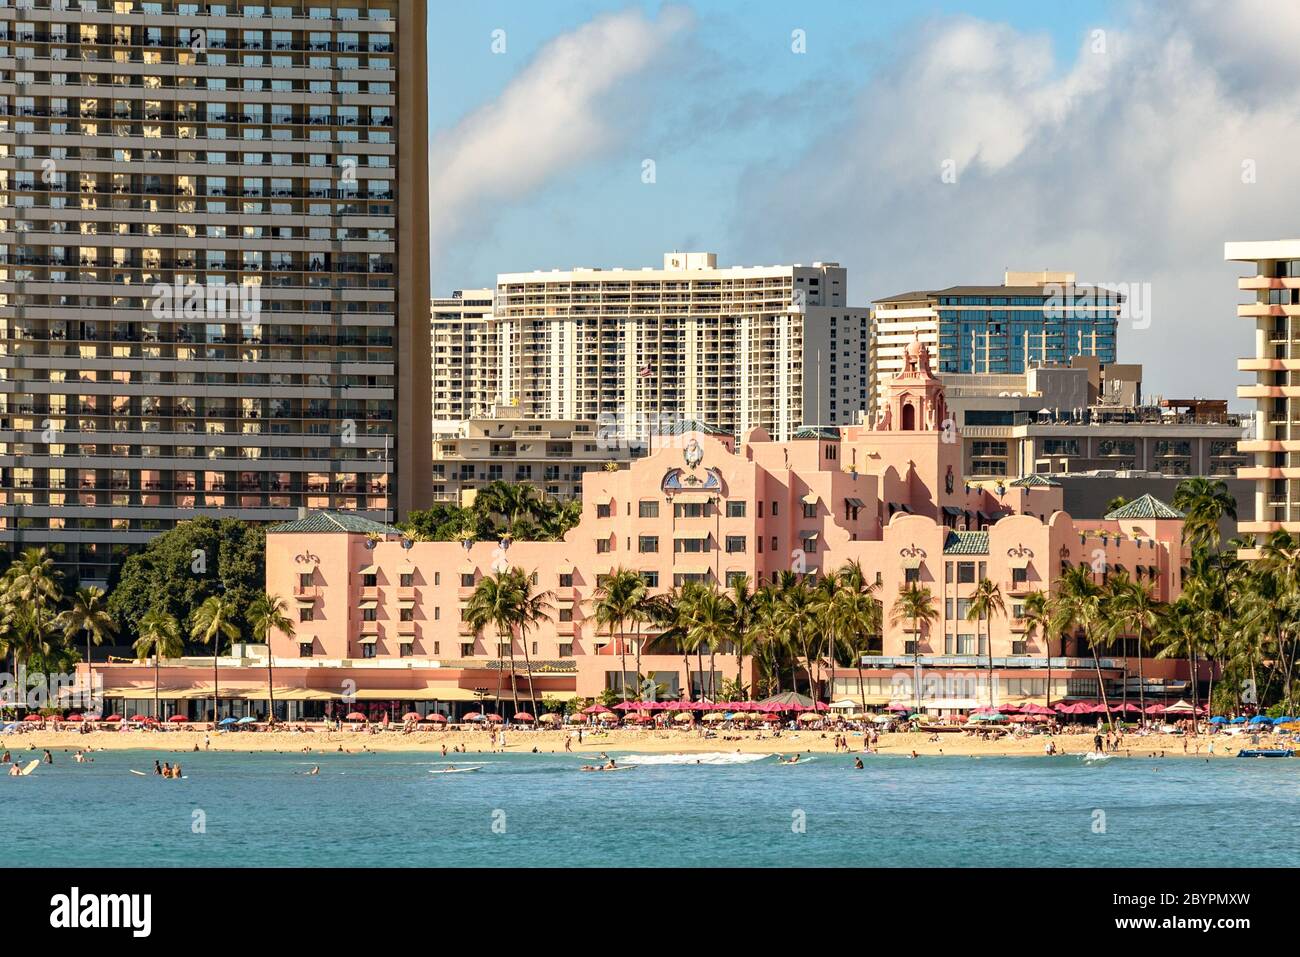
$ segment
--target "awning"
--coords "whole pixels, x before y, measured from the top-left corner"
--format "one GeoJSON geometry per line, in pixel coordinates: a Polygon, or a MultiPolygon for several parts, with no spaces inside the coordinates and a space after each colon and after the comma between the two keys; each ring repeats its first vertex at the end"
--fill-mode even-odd
{"type": "Polygon", "coordinates": [[[900,512],[911,513],[910,507],[905,503],[889,503],[889,505],[891,512],[900,512]]]}
{"type": "Polygon", "coordinates": [[[906,556],[901,559],[901,567],[904,569],[917,569],[921,567],[924,558],[920,556],[906,556]]]}
{"type": "Polygon", "coordinates": [[[404,599],[399,601],[399,607],[402,609],[410,609],[414,607],[416,603],[414,599],[404,599]]]}
{"type": "Polygon", "coordinates": [[[364,567],[357,573],[361,575],[374,575],[378,573],[379,569],[377,565],[372,564],[364,567]]]}
{"type": "Polygon", "coordinates": [[[678,532],[674,533],[674,540],[707,540],[709,536],[709,531],[691,531],[689,532],[678,532]]]}
{"type": "Polygon", "coordinates": [[[363,610],[370,610],[378,608],[378,600],[368,600],[360,603],[359,608],[363,610]]]}
{"type": "Polygon", "coordinates": [[[1025,569],[1029,566],[1030,557],[1026,555],[1015,555],[1008,558],[1008,567],[1012,569],[1025,569]]]}
{"type": "Polygon", "coordinates": [[[997,519],[997,516],[992,515],[984,511],[980,510],[977,513],[978,517],[983,521],[990,523],[995,523],[997,519]]]}
{"type": "Polygon", "coordinates": [[[574,573],[574,566],[571,562],[565,561],[557,565],[555,569],[556,573],[562,575],[574,573]]]}
{"type": "Polygon", "coordinates": [[[314,603],[317,597],[313,595],[295,595],[295,600],[301,603],[314,603]]]}
{"type": "Polygon", "coordinates": [[[814,492],[809,492],[802,496],[800,500],[804,505],[816,505],[820,500],[818,495],[814,492]]]}
{"type": "Polygon", "coordinates": [[[1110,566],[1114,571],[1121,572],[1126,570],[1124,565],[1119,563],[1114,563],[1110,566]]]}
{"type": "Polygon", "coordinates": [[[962,509],[954,506],[943,506],[943,512],[950,516],[957,517],[963,515],[964,513],[962,509]]]}
{"type": "Polygon", "coordinates": [[[474,574],[477,570],[477,566],[472,563],[466,563],[461,565],[459,569],[459,574],[474,574]]]}
{"type": "Polygon", "coordinates": [[[817,541],[819,537],[819,533],[815,531],[800,531],[799,536],[802,541],[817,541]]]}
{"type": "Polygon", "coordinates": [[[359,644],[366,645],[375,644],[377,641],[377,635],[368,635],[359,639],[359,644]]]}
{"type": "Polygon", "coordinates": [[[673,567],[674,574],[688,574],[707,575],[712,572],[711,566],[705,565],[675,565],[673,567]]]}
{"type": "Polygon", "coordinates": [[[398,567],[398,574],[403,575],[413,575],[416,571],[416,566],[409,564],[398,567]]]}
{"type": "Polygon", "coordinates": [[[854,497],[849,497],[844,500],[848,506],[854,508],[862,508],[866,504],[860,498],[854,497]]]}
{"type": "Polygon", "coordinates": [[[675,503],[679,502],[689,504],[706,504],[714,498],[714,493],[694,491],[688,492],[679,492],[672,496],[672,501],[675,503]]]}
{"type": "Polygon", "coordinates": [[[408,645],[413,644],[415,640],[415,635],[399,635],[398,642],[401,645],[408,645]]]}
{"type": "Polygon", "coordinates": [[[342,697],[341,693],[332,693],[315,689],[287,689],[283,692],[278,689],[274,692],[277,701],[315,701],[336,700],[342,697]]]}

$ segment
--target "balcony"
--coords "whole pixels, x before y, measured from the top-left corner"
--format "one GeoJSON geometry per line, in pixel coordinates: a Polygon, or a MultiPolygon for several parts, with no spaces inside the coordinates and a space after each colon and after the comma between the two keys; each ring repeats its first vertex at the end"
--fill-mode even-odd
{"type": "Polygon", "coordinates": [[[1026,580],[1010,580],[1004,582],[1002,590],[1005,595],[1014,596],[1021,596],[1026,595],[1035,590],[1033,583],[1026,580]]]}

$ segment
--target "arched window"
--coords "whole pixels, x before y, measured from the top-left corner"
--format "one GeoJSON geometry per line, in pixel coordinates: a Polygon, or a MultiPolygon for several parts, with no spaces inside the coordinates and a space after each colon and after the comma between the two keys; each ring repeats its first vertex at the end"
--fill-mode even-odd
{"type": "Polygon", "coordinates": [[[902,405],[901,416],[901,430],[906,431],[912,431],[916,430],[916,414],[914,406],[910,403],[902,405]]]}

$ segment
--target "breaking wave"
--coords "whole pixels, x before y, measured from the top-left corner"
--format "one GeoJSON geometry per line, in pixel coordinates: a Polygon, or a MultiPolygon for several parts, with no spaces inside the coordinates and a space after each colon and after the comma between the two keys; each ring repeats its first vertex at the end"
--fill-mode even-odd
{"type": "Polygon", "coordinates": [[[691,765],[698,764],[717,765],[746,764],[770,759],[772,754],[722,752],[709,752],[705,753],[629,754],[621,756],[619,760],[627,764],[650,765],[691,765]]]}

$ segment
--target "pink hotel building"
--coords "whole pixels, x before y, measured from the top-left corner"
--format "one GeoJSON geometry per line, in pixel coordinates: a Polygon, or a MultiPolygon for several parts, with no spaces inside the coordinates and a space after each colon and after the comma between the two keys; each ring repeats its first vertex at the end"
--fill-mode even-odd
{"type": "MultiPolygon", "coordinates": [[[[915,644],[927,675],[982,682],[987,668],[985,637],[990,633],[999,700],[1046,700],[1050,668],[1052,699],[1097,696],[1096,670],[1081,639],[1047,640],[1027,629],[1020,603],[1033,590],[1051,591],[1064,565],[1087,563],[1099,572],[1121,568],[1151,584],[1162,601],[1177,596],[1185,553],[1180,513],[1147,496],[1099,521],[1076,521],[1063,511],[1061,488],[1035,475],[997,488],[965,487],[960,479],[961,450],[924,345],[913,342],[902,370],[888,383],[881,413],[872,425],[806,430],[790,442],[773,442],[762,429],[753,429],[736,449],[733,438],[690,423],[624,470],[586,473],[581,522],[559,542],[422,542],[407,540],[396,529],[342,514],[315,512],[267,530],[267,590],[289,602],[297,634],[272,636],[278,701],[289,702],[290,716],[321,713],[324,702],[343,696],[394,713],[437,710],[452,715],[511,699],[510,676],[497,669],[497,634],[474,635],[460,617],[475,584],[504,562],[534,574],[537,588],[552,593],[550,618],[514,644],[520,700],[529,694],[523,657],[528,654],[536,697],[592,697],[622,681],[618,640],[595,626],[591,599],[601,577],[620,567],[639,570],[656,592],[696,579],[727,586],[739,575],[764,584],[788,569],[818,576],[855,559],[878,583],[886,621],[880,654],[863,658],[868,705],[903,697],[895,680],[911,680],[915,644]],[[889,624],[889,611],[900,590],[913,581],[932,590],[939,618],[913,633],[910,623],[889,624]],[[965,618],[969,595],[985,576],[1000,585],[1008,613],[977,628],[965,618]]],[[[674,696],[687,688],[696,696],[708,679],[676,654],[648,653],[641,668],[674,696]]],[[[105,669],[109,698],[151,695],[152,672],[145,666],[119,665],[105,669]]],[[[248,712],[265,696],[265,662],[251,659],[222,677],[223,690],[245,688],[248,712]]],[[[166,677],[178,699],[198,698],[212,671],[202,659],[188,659],[183,672],[166,677]]],[[[982,691],[929,693],[933,708],[973,707],[987,700],[982,691]]],[[[830,676],[826,694],[859,700],[857,668],[830,676]]],[[[1101,659],[1106,681],[1124,681],[1137,664],[1119,655],[1101,659]]],[[[1147,661],[1143,671],[1155,681],[1185,677],[1178,663],[1147,661]]],[[[734,657],[718,655],[717,671],[734,677],[734,657]]],[[[754,662],[741,662],[746,682],[754,679],[754,662]]]]}

